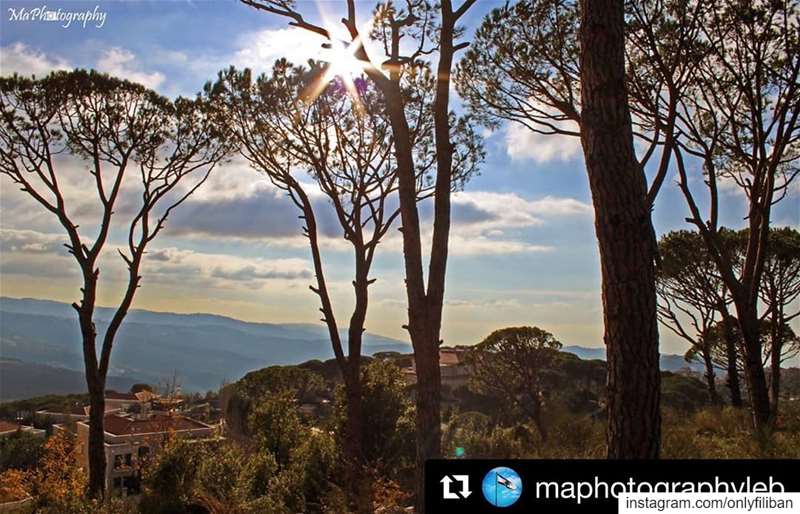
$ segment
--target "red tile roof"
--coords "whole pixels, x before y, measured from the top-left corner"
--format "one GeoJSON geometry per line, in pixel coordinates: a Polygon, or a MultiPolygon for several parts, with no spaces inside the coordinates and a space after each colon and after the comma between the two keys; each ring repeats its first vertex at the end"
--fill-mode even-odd
{"type": "Polygon", "coordinates": [[[20,429],[20,425],[16,423],[0,420],[0,433],[14,432],[20,429]]]}
{"type": "Polygon", "coordinates": [[[148,433],[155,433],[186,430],[211,428],[206,425],[198,421],[181,416],[155,415],[151,416],[146,419],[137,419],[133,417],[126,417],[113,414],[109,414],[105,416],[104,428],[106,432],[115,435],[130,435],[148,433]]]}
{"type": "Polygon", "coordinates": [[[105,398],[113,400],[120,400],[139,401],[136,395],[132,393],[120,393],[116,391],[110,390],[105,391],[105,398]]]}

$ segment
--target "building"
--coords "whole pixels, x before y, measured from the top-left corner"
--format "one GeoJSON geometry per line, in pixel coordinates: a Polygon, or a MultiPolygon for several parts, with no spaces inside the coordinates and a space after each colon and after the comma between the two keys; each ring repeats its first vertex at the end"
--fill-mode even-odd
{"type": "Polygon", "coordinates": [[[113,390],[107,390],[105,393],[105,406],[106,411],[118,409],[125,411],[133,409],[141,410],[146,405],[160,397],[151,391],[144,390],[134,393],[120,393],[113,390]]]}
{"type": "MultiPolygon", "coordinates": [[[[465,362],[465,357],[467,348],[463,347],[442,347],[439,352],[439,361],[442,384],[454,388],[468,384],[469,374],[469,370],[465,362]]],[[[416,370],[413,360],[411,366],[403,369],[403,373],[405,380],[408,385],[416,384],[416,370]]]]}
{"type": "MultiPolygon", "coordinates": [[[[187,438],[196,441],[206,441],[217,438],[216,428],[196,420],[179,415],[152,414],[125,415],[117,413],[106,413],[104,420],[104,444],[106,459],[106,488],[113,494],[124,495],[135,494],[140,491],[141,469],[147,458],[155,453],[172,437],[187,438]]],[[[88,450],[89,428],[87,421],[79,421],[76,425],[77,440],[81,446],[81,465],[88,467],[88,450]]]]}
{"type": "Polygon", "coordinates": [[[0,438],[10,436],[20,432],[28,433],[36,437],[43,438],[45,437],[45,430],[35,428],[31,426],[22,425],[18,423],[0,420],[0,438]]]}
{"type": "Polygon", "coordinates": [[[45,409],[36,411],[36,415],[53,423],[65,423],[81,421],[86,421],[89,417],[89,406],[74,405],[56,410],[52,409],[45,409]]]}

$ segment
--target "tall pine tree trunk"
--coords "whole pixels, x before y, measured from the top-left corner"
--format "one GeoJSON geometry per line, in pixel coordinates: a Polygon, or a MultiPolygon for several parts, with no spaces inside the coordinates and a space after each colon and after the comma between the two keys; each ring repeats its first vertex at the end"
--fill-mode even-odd
{"type": "Polygon", "coordinates": [[[739,326],[742,335],[744,350],[743,354],[745,372],[751,405],[753,424],[756,430],[763,430],[768,428],[771,417],[769,391],[762,361],[762,347],[760,339],[758,317],[754,306],[746,308],[744,312],[739,311],[739,326]]]}
{"type": "Polygon", "coordinates": [[[105,493],[105,474],[107,463],[104,448],[104,414],[105,408],[104,385],[97,381],[93,381],[92,385],[88,387],[90,408],[89,417],[88,459],[89,467],[89,495],[94,498],[102,498],[105,493]]]}
{"type": "Polygon", "coordinates": [[[731,396],[731,405],[739,409],[743,406],[739,376],[737,342],[736,335],[734,330],[736,321],[730,315],[726,307],[723,307],[722,313],[723,317],[723,326],[727,364],[727,383],[731,396]]]}
{"type": "Polygon", "coordinates": [[[83,263],[83,283],[81,304],[74,303],[73,308],[77,311],[82,340],[85,375],[89,397],[90,410],[89,415],[89,428],[87,453],[88,457],[89,477],[88,492],[91,498],[103,498],[105,491],[105,483],[106,461],[104,447],[105,377],[98,368],[96,345],[97,334],[93,316],[96,298],[97,282],[97,273],[94,269],[94,262],[83,263]]]}
{"type": "Polygon", "coordinates": [[[783,306],[779,305],[773,312],[771,323],[771,344],[770,367],[770,408],[772,421],[773,426],[778,416],[781,373],[781,359],[784,343],[784,322],[783,306]]]}
{"type": "Polygon", "coordinates": [[[349,501],[354,512],[361,514],[369,514],[373,513],[372,500],[372,482],[370,474],[365,465],[365,459],[362,442],[365,430],[364,426],[362,386],[360,378],[360,365],[349,373],[350,377],[345,378],[346,384],[345,392],[347,405],[346,411],[347,415],[345,425],[345,446],[344,450],[346,462],[349,501]]]}
{"type": "Polygon", "coordinates": [[[704,376],[706,380],[709,397],[709,400],[712,404],[717,405],[721,402],[716,390],[715,376],[713,363],[711,354],[706,348],[702,353],[705,372],[704,376]]]}
{"type": "Polygon", "coordinates": [[[581,138],[595,211],[595,224],[601,262],[602,294],[608,366],[608,420],[607,437],[609,458],[658,458],[660,445],[660,381],[654,259],[655,250],[645,176],[635,156],[625,81],[623,0],[582,0],[580,29],[582,122],[581,138]]]}
{"type": "Polygon", "coordinates": [[[773,424],[778,415],[781,373],[781,362],[780,351],[783,349],[779,346],[773,346],[770,367],[770,408],[773,424]]]}

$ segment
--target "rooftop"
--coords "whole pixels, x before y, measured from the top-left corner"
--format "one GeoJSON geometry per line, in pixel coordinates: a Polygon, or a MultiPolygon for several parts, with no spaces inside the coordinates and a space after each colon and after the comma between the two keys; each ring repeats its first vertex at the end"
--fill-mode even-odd
{"type": "Polygon", "coordinates": [[[43,409],[36,412],[39,414],[71,415],[84,416],[88,415],[89,411],[89,406],[84,406],[75,404],[77,405],[67,406],[63,408],[43,409]]]}
{"type": "Polygon", "coordinates": [[[135,394],[129,392],[125,393],[121,393],[113,390],[107,390],[105,393],[105,398],[113,400],[122,400],[139,401],[135,394]]]}
{"type": "Polygon", "coordinates": [[[143,402],[149,401],[157,398],[157,395],[149,391],[145,390],[134,393],[128,392],[122,393],[112,390],[107,390],[105,393],[105,399],[110,400],[138,401],[143,402]]]}
{"type": "Polygon", "coordinates": [[[3,434],[11,432],[15,432],[21,428],[19,424],[12,422],[0,420],[0,434],[3,434]]]}
{"type": "Polygon", "coordinates": [[[210,428],[208,425],[184,416],[172,415],[155,414],[143,419],[130,416],[123,416],[116,414],[108,414],[105,416],[104,427],[106,432],[115,435],[130,435],[150,433],[157,433],[198,429],[205,429],[210,428]]]}

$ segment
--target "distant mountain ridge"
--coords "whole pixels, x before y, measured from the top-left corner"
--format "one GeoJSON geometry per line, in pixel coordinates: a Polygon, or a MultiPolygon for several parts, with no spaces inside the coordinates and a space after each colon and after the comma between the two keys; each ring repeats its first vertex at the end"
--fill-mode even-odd
{"type": "MultiPolygon", "coordinates": [[[[188,314],[166,313],[135,309],[130,311],[119,333],[112,356],[109,383],[120,389],[135,382],[159,383],[176,373],[185,391],[201,391],[218,388],[223,381],[235,381],[250,371],[272,365],[296,364],[313,359],[328,359],[334,357],[324,325],[253,323],[213,314],[188,314]]],[[[69,304],[47,300],[0,297],[0,373],[4,374],[0,386],[0,400],[50,394],[83,392],[83,360],[80,345],[80,333],[74,310],[69,304]]],[[[411,346],[403,341],[367,333],[364,339],[364,354],[369,355],[384,351],[411,353],[411,346]]],[[[688,364],[679,355],[661,355],[661,368],[672,371],[683,368],[702,370],[697,363],[688,364]]],[[[566,345],[563,349],[584,359],[605,359],[605,349],[566,345]]],[[[98,332],[102,334],[113,314],[112,308],[97,308],[96,315],[98,332]]]]}
{"type": "MultiPolygon", "coordinates": [[[[14,359],[0,358],[0,401],[23,399],[51,394],[78,394],[86,392],[86,383],[83,371],[21,361],[14,359]]],[[[137,381],[130,378],[113,376],[109,376],[107,380],[107,389],[126,391],[137,381]]]]}
{"type": "MultiPolygon", "coordinates": [[[[704,373],[704,368],[701,362],[687,362],[682,355],[668,354],[661,354],[660,359],[660,369],[663,371],[675,371],[687,368],[695,372],[704,373]]],[[[562,351],[576,355],[582,359],[593,359],[606,360],[606,353],[605,348],[589,348],[572,345],[572,346],[563,346],[562,351]]]]}
{"type": "MultiPolygon", "coordinates": [[[[333,354],[325,326],[320,325],[251,323],[217,315],[163,313],[141,310],[131,310],[119,333],[112,356],[109,375],[149,383],[159,383],[176,373],[184,390],[199,391],[218,388],[223,381],[235,381],[251,370],[278,364],[296,364],[307,360],[332,358],[333,354]]],[[[69,304],[45,300],[0,297],[0,356],[4,359],[15,359],[26,364],[83,371],[83,360],[80,345],[80,333],[74,310],[69,304]]],[[[363,351],[368,355],[383,351],[411,352],[410,344],[383,336],[365,333],[363,351]]],[[[112,309],[98,308],[96,314],[97,329],[102,335],[113,313],[112,309]]],[[[0,400],[10,396],[0,389],[0,400]]]]}

